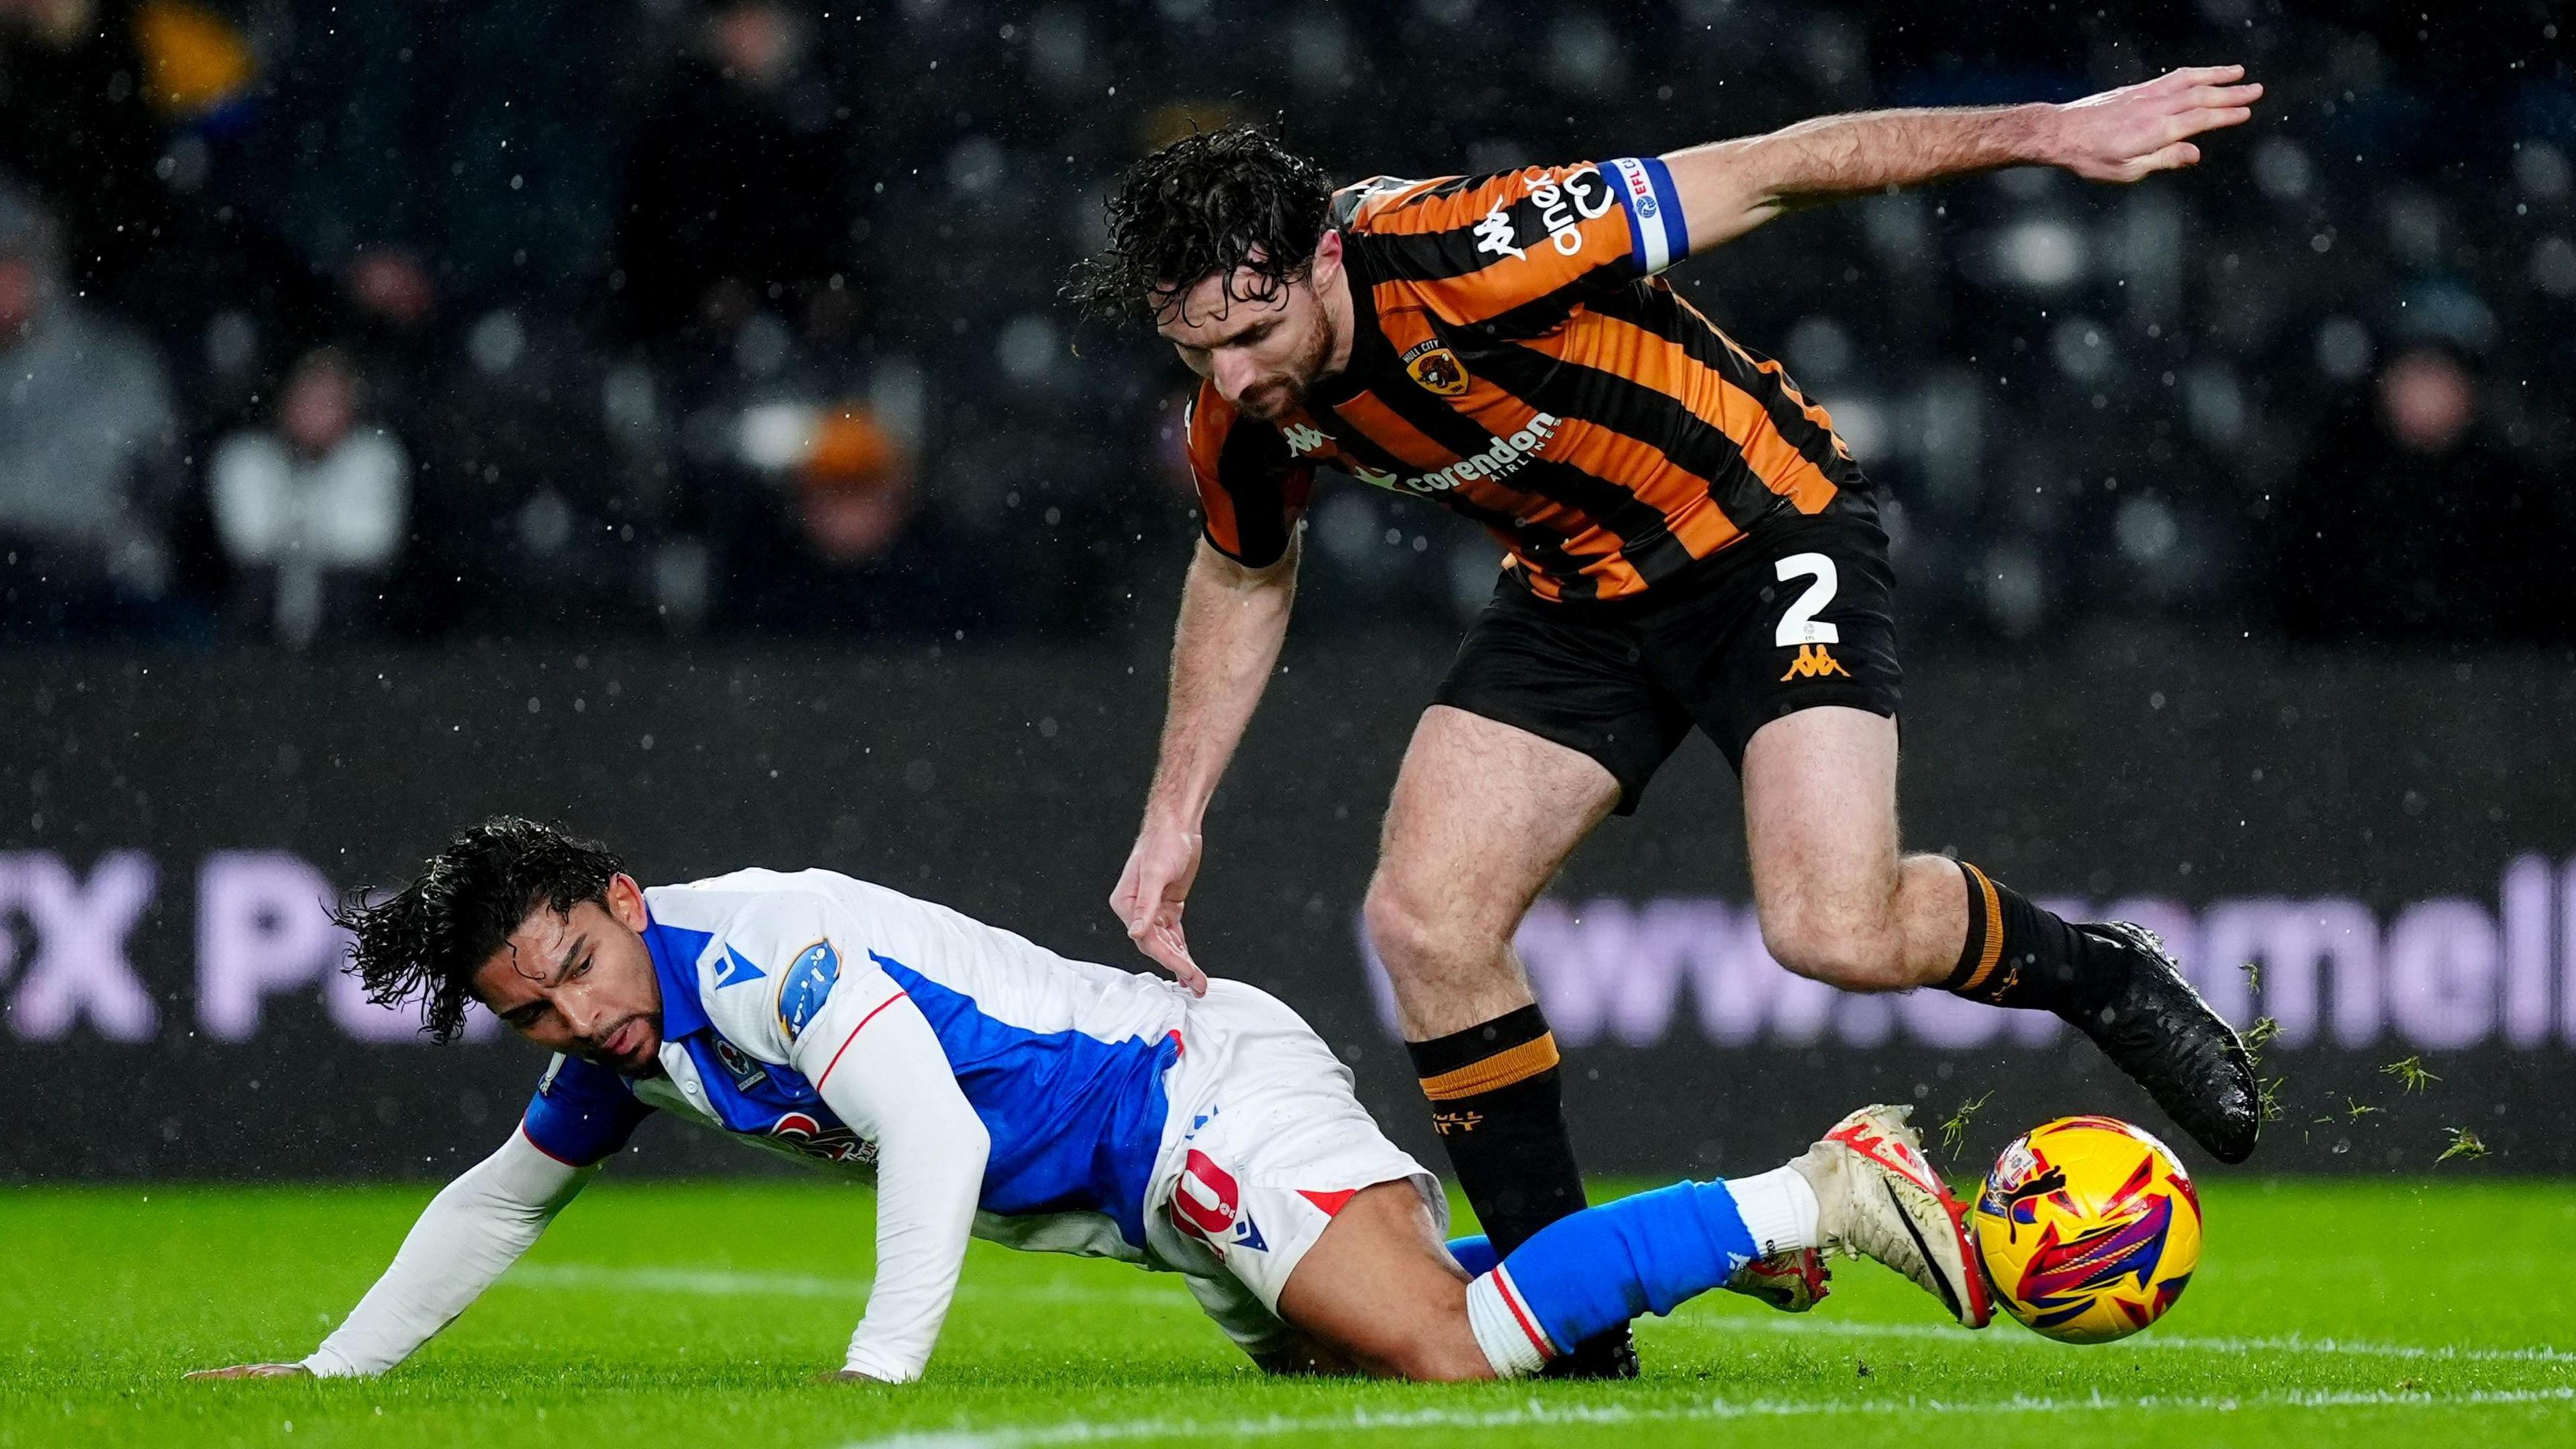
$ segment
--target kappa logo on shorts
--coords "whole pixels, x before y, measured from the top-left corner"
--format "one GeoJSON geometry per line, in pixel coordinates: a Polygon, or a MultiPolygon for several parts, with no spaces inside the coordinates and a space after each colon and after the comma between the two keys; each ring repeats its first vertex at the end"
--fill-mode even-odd
{"type": "Polygon", "coordinates": [[[1824,645],[1801,645],[1795,658],[1780,682],[1836,675],[1851,679],[1851,673],[1830,654],[1829,648],[1824,645]]]}

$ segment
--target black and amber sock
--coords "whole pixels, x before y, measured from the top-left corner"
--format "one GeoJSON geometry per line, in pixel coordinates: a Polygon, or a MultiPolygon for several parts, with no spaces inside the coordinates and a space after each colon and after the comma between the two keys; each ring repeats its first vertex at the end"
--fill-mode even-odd
{"type": "Polygon", "coordinates": [[[1958,863],[1967,883],[1968,921],[1966,940],[1959,962],[1943,987],[1962,997],[1996,1006],[2048,1010],[2072,1020],[2110,1004],[2127,984],[2131,963],[2122,952],[2090,937],[1963,860],[1958,863]]]}
{"type": "Polygon", "coordinates": [[[1506,1255],[1541,1228],[1587,1205],[1564,1119],[1558,1049],[1539,1007],[1532,1005],[1463,1031],[1408,1046],[1438,1131],[1466,1195],[1497,1252],[1506,1255]]]}

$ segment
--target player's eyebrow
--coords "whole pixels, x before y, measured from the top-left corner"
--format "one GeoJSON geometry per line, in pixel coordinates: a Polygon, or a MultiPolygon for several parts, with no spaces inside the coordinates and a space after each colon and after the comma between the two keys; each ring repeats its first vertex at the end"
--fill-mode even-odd
{"type": "Polygon", "coordinates": [[[552,975],[554,980],[561,981],[579,961],[588,954],[591,948],[586,933],[574,936],[566,947],[552,975]]]}
{"type": "Polygon", "coordinates": [[[1223,347],[1240,344],[1251,339],[1260,328],[1247,327],[1219,339],[1198,342],[1170,339],[1177,348],[1189,353],[1207,353],[1223,347]]]}
{"type": "Polygon", "coordinates": [[[1253,316],[1230,333],[1209,341],[1195,342],[1166,336],[1174,345],[1196,351],[1204,351],[1241,342],[1254,334],[1276,327],[1283,319],[1274,313],[1264,313],[1253,316]]]}

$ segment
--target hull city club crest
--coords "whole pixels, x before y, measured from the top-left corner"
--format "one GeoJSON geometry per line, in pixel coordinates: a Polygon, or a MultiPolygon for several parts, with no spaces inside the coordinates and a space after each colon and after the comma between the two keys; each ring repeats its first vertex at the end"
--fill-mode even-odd
{"type": "Polygon", "coordinates": [[[1422,387],[1438,396],[1455,397],[1465,393],[1469,385],[1468,375],[1456,354],[1436,339],[1428,339],[1407,350],[1401,357],[1407,373],[1422,387]]]}

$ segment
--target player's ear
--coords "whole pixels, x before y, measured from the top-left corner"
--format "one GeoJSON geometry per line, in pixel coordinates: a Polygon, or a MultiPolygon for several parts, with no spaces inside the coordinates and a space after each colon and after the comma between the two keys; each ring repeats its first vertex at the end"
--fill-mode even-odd
{"type": "Polygon", "coordinates": [[[1341,270],[1345,245],[1338,229],[1328,227],[1318,241],[1310,273],[1312,283],[1320,288],[1341,270]]]}
{"type": "Polygon", "coordinates": [[[649,925],[649,917],[640,886],[632,877],[623,872],[614,874],[606,890],[606,905],[612,917],[629,930],[639,933],[649,925]]]}

